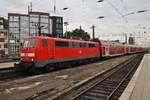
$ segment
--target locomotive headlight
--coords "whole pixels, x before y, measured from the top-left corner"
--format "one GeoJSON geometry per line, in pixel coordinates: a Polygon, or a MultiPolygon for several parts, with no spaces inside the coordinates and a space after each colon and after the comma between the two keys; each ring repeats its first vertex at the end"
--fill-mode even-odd
{"type": "Polygon", "coordinates": [[[25,56],[25,53],[21,53],[20,55],[21,57],[25,56]]]}
{"type": "Polygon", "coordinates": [[[31,60],[32,61],[34,61],[33,57],[31,60]]]}
{"type": "Polygon", "coordinates": [[[34,57],[35,55],[35,53],[28,53],[27,55],[30,57],[34,57]]]}

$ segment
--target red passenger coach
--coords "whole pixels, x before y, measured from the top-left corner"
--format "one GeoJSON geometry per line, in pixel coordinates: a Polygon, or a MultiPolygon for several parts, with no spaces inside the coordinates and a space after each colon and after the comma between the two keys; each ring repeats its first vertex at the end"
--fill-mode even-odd
{"type": "Polygon", "coordinates": [[[120,44],[122,43],[117,43],[109,41],[101,41],[100,45],[101,43],[102,56],[105,57],[109,57],[114,56],[123,55],[127,52],[126,51],[125,45],[120,44]]]}
{"type": "Polygon", "coordinates": [[[43,37],[37,36],[33,36],[31,37],[30,37],[25,40],[23,48],[21,50],[21,59],[20,64],[25,67],[27,68],[25,69],[30,69],[30,67],[37,67],[39,68],[44,67],[47,65],[55,63],[59,63],[72,61],[76,61],[86,59],[90,59],[99,58],[101,50],[100,51],[99,43],[97,42],[85,41],[81,40],[65,39],[57,38],[43,37]]]}

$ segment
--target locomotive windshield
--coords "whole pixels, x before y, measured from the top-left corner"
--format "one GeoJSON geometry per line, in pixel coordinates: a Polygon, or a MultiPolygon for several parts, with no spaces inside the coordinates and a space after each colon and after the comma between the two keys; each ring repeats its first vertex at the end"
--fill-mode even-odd
{"type": "Polygon", "coordinates": [[[24,47],[34,47],[36,45],[37,41],[37,39],[35,38],[28,38],[30,39],[25,39],[23,46],[24,47]]]}

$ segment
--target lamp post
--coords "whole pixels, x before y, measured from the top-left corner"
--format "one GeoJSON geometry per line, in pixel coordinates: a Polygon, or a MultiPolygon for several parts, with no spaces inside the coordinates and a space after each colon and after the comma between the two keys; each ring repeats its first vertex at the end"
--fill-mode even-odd
{"type": "Polygon", "coordinates": [[[70,9],[68,7],[64,7],[63,10],[65,10],[70,9]]]}
{"type": "MultiPolygon", "coordinates": [[[[93,30],[93,40],[95,37],[95,28],[94,24],[92,28],[93,30]]],[[[97,17],[97,19],[102,19],[106,17],[104,16],[101,16],[97,17]]],[[[102,2],[104,0],[99,0],[102,2]]]]}
{"type": "Polygon", "coordinates": [[[45,26],[40,26],[40,24],[38,23],[34,25],[31,26],[35,26],[35,35],[40,36],[41,36],[42,32],[41,34],[41,29],[45,26]],[[38,32],[37,34],[37,30],[38,28],[38,32]]]}
{"type": "MultiPolygon", "coordinates": [[[[67,22],[69,21],[65,21],[64,24],[64,25],[66,28],[66,34],[67,32],[69,23],[67,22]]],[[[65,7],[61,10],[65,11],[69,9],[68,7],[65,7]]]]}
{"type": "Polygon", "coordinates": [[[96,18],[100,19],[103,19],[105,17],[103,16],[100,16],[96,18]]]}
{"type": "Polygon", "coordinates": [[[40,37],[42,33],[41,34],[41,29],[45,26],[38,26],[38,32],[40,37]]]}
{"type": "Polygon", "coordinates": [[[38,24],[33,24],[35,25],[31,25],[35,27],[35,35],[37,35],[37,30],[38,24]]]}
{"type": "Polygon", "coordinates": [[[56,0],[54,0],[54,13],[56,13],[56,0]]]}
{"type": "Polygon", "coordinates": [[[103,2],[105,0],[99,0],[96,2],[103,2]]]}
{"type": "MultiPolygon", "coordinates": [[[[53,4],[54,8],[53,6],[54,12],[55,15],[57,9],[56,6],[56,0],[52,1],[54,2],[54,6],[53,4]]],[[[68,8],[69,7],[65,7],[61,10],[67,10],[68,8]]]]}
{"type": "Polygon", "coordinates": [[[95,25],[92,25],[92,31],[93,41],[95,38],[95,25]]]}

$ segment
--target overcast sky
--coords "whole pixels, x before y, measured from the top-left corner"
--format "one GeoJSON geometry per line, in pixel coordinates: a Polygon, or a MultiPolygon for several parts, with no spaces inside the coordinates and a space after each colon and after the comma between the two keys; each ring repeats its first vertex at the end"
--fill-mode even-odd
{"type": "MultiPolygon", "coordinates": [[[[92,31],[90,27],[93,25],[97,26],[96,27],[96,36],[103,39],[119,39],[123,41],[124,39],[123,33],[127,33],[129,37],[130,33],[134,33],[136,37],[144,37],[142,36],[150,37],[150,0],[104,0],[104,1],[100,3],[96,2],[99,0],[56,0],[56,13],[54,14],[53,8],[54,2],[54,0],[0,0],[0,14],[1,16],[5,16],[7,17],[8,12],[12,12],[27,13],[27,7],[31,1],[33,4],[33,11],[40,11],[49,12],[50,14],[51,15],[60,15],[64,17],[64,21],[68,21],[69,23],[68,29],[71,30],[77,28],[81,25],[83,29],[90,33],[90,35],[92,31]],[[127,14],[131,12],[136,12],[141,10],[148,10],[147,12],[141,13],[137,13],[130,15],[126,16],[123,18],[120,16],[127,14]],[[105,16],[105,18],[103,19],[98,19],[96,18],[100,16],[105,16]],[[65,7],[67,7],[70,9],[63,11],[65,10],[61,10],[65,7]],[[143,32],[146,31],[146,33],[143,32]]],[[[143,38],[137,38],[137,43],[140,43],[145,41],[145,39],[143,38]]]]}

